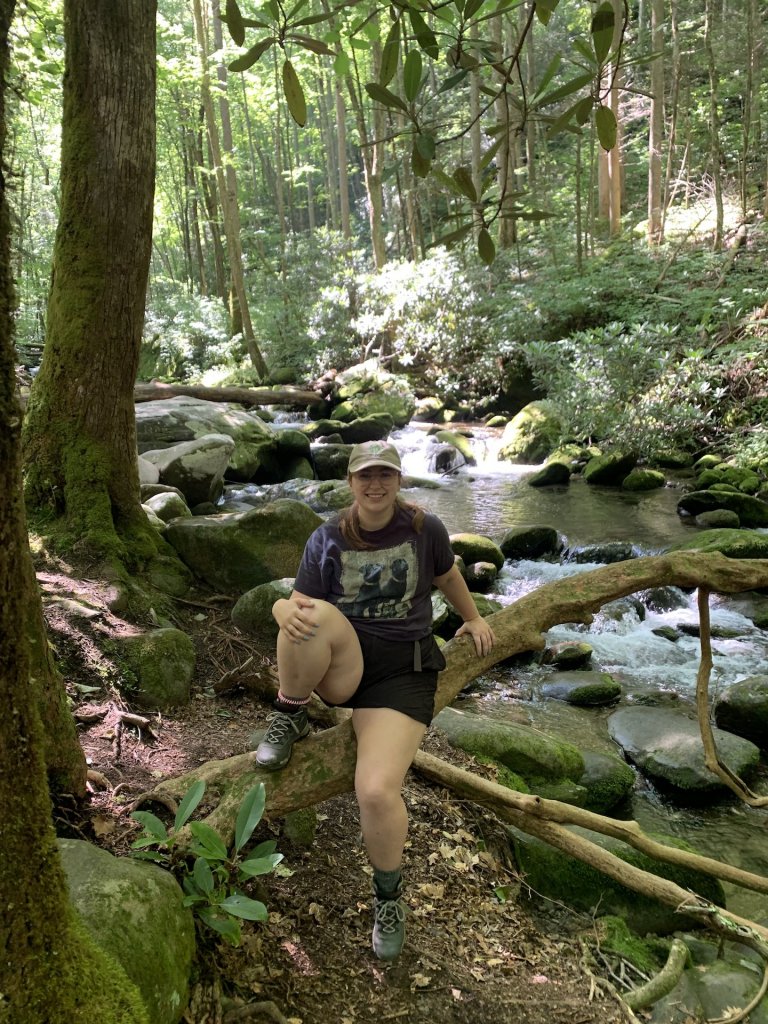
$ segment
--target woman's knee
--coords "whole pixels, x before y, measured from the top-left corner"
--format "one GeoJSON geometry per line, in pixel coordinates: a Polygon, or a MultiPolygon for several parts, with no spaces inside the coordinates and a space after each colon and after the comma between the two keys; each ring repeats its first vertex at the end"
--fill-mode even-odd
{"type": "Polygon", "coordinates": [[[387,778],[365,776],[361,777],[358,775],[355,780],[355,790],[358,803],[361,808],[370,813],[383,814],[392,809],[400,806],[402,802],[401,785],[387,778]]]}

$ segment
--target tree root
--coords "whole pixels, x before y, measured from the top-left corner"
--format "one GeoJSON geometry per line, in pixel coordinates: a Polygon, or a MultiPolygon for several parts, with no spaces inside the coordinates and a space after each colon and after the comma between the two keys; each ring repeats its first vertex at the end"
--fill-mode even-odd
{"type": "Polygon", "coordinates": [[[626,993],[621,997],[631,1010],[641,1010],[654,1004],[673,989],[681,977],[688,958],[688,948],[681,939],[673,939],[666,963],[662,970],[645,984],[626,993]]]}
{"type": "Polygon", "coordinates": [[[706,1024],[737,1024],[746,1019],[749,1014],[759,1005],[768,991],[768,965],[765,965],[763,979],[760,988],[751,1001],[735,1015],[730,1015],[726,1017],[708,1020],[706,1024]]]}

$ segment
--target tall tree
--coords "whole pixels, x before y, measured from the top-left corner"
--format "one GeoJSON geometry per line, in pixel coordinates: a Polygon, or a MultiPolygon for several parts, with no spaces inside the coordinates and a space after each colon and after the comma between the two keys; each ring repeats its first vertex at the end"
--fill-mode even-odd
{"type": "Polygon", "coordinates": [[[651,65],[651,104],[648,152],[649,158],[648,181],[648,238],[650,245],[658,244],[662,239],[662,158],[661,149],[664,118],[663,114],[664,104],[663,24],[664,12],[664,0],[651,0],[651,47],[655,57],[651,65]]]}
{"type": "MultiPolygon", "coordinates": [[[[12,340],[13,308],[10,261],[8,207],[4,174],[0,175],[0,486],[5,499],[0,504],[0,698],[4,711],[0,719],[0,831],[3,852],[0,865],[0,1016],[8,1024],[69,1024],[94,1020],[107,1024],[143,1024],[148,1020],[139,995],[120,969],[95,947],[70,905],[53,829],[46,781],[42,731],[30,678],[31,668],[26,634],[27,614],[39,601],[32,588],[21,483],[20,435],[21,413],[15,394],[14,353],[12,340]],[[23,785],[18,778],[23,765],[23,785]]],[[[8,32],[15,0],[0,0],[0,155],[5,149],[4,93],[8,54],[8,32]]],[[[154,17],[153,3],[142,1],[140,6],[154,17]]]]}
{"type": "Polygon", "coordinates": [[[45,350],[41,369],[33,385],[24,431],[28,502],[32,508],[49,509],[65,517],[69,527],[88,552],[123,562],[129,557],[151,557],[158,547],[140,505],[133,390],[138,365],[151,246],[155,159],[155,0],[137,0],[121,5],[92,4],[85,0],[70,0],[65,6],[65,63],[61,172],[61,209],[54,250],[45,350]]]}

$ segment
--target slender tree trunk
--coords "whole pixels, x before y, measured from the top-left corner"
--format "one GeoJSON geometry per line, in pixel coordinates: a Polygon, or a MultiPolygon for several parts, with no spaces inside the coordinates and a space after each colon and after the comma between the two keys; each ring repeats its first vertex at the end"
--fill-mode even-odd
{"type": "Polygon", "coordinates": [[[201,0],[193,0],[193,6],[201,70],[201,88],[209,142],[215,169],[220,201],[222,206],[226,239],[233,287],[238,301],[245,345],[255,370],[263,378],[267,377],[268,369],[255,339],[245,287],[240,233],[239,210],[236,196],[231,195],[227,183],[219,134],[210,87],[210,78],[208,70],[208,49],[202,11],[201,0]]]}
{"type": "Polygon", "coordinates": [[[756,0],[747,0],[746,49],[746,77],[743,102],[744,106],[742,122],[742,151],[740,165],[740,191],[742,218],[746,218],[749,207],[749,167],[752,144],[753,115],[754,99],[759,88],[759,79],[756,74],[758,42],[755,38],[758,22],[756,0]],[[758,84],[756,89],[756,79],[758,84]]]}
{"type": "Polygon", "coordinates": [[[722,153],[719,136],[720,124],[718,102],[718,89],[719,83],[712,39],[714,12],[713,0],[705,0],[705,41],[710,89],[709,124],[711,148],[711,161],[716,217],[713,239],[713,248],[716,252],[722,249],[724,228],[724,216],[722,178],[722,153]]]}
{"type": "Polygon", "coordinates": [[[677,14],[677,0],[670,0],[670,26],[672,42],[672,88],[671,92],[667,156],[664,185],[661,235],[663,239],[667,211],[671,203],[672,189],[672,177],[675,161],[675,155],[677,135],[680,93],[680,83],[682,76],[682,65],[677,14]]]}
{"type": "MultiPolygon", "coordinates": [[[[372,140],[369,135],[363,104],[355,81],[350,77],[347,82],[349,93],[355,112],[364,168],[366,195],[368,202],[369,221],[372,247],[375,268],[380,271],[386,263],[386,248],[384,226],[384,199],[382,177],[384,153],[384,111],[380,104],[374,102],[372,110],[372,140]]],[[[373,60],[372,78],[378,81],[381,64],[381,46],[378,42],[373,44],[372,52],[373,60]]]]}
{"type": "MultiPolygon", "coordinates": [[[[513,157],[514,151],[513,133],[515,128],[511,114],[509,99],[506,90],[496,98],[496,117],[499,124],[503,126],[500,146],[497,153],[497,182],[501,198],[498,237],[499,249],[508,249],[515,243],[516,227],[514,218],[507,213],[514,202],[510,195],[515,190],[513,157]]],[[[491,23],[492,37],[501,53],[505,45],[504,32],[504,16],[501,12],[491,23]]]]}
{"type": "Polygon", "coordinates": [[[55,242],[46,344],[41,369],[33,384],[24,432],[28,501],[64,515],[86,551],[122,561],[130,554],[124,543],[128,539],[136,557],[150,557],[157,549],[140,505],[133,395],[142,332],[151,245],[155,160],[155,0],[136,0],[129,8],[72,0],[66,6],[65,33],[66,54],[61,171],[61,214],[55,242]]]}
{"type": "Polygon", "coordinates": [[[482,150],[482,131],[480,121],[480,77],[479,70],[470,72],[470,110],[471,126],[470,130],[471,158],[470,166],[472,179],[478,200],[473,210],[474,234],[476,239],[483,225],[479,202],[482,191],[482,170],[481,166],[482,150]]]}
{"type": "MultiPolygon", "coordinates": [[[[342,219],[339,208],[338,189],[339,182],[338,135],[331,128],[332,119],[329,113],[330,105],[335,102],[333,95],[338,86],[334,76],[333,83],[327,82],[324,76],[318,76],[317,87],[322,146],[327,158],[325,166],[325,189],[326,193],[325,216],[325,224],[333,230],[338,230],[342,219]]],[[[341,129],[346,139],[346,123],[341,129]]]]}
{"type": "Polygon", "coordinates": [[[663,113],[664,91],[663,38],[664,0],[651,0],[651,50],[658,55],[651,64],[651,100],[649,146],[648,192],[648,240],[651,245],[658,245],[662,239],[662,167],[661,152],[664,118],[663,113]]]}

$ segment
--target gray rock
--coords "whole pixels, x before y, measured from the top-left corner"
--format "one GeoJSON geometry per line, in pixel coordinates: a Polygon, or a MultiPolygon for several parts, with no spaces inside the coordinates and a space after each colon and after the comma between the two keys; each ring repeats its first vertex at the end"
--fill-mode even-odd
{"type": "Polygon", "coordinates": [[[628,764],[616,755],[584,750],[582,754],[584,761],[584,772],[577,782],[585,789],[587,794],[584,804],[586,809],[599,813],[606,814],[627,798],[634,788],[635,774],[628,764]]]}
{"type": "Polygon", "coordinates": [[[385,412],[379,412],[356,418],[342,428],[341,435],[345,444],[356,444],[374,440],[379,440],[388,437],[394,426],[394,422],[392,416],[385,412]]]}
{"type": "Polygon", "coordinates": [[[559,441],[561,432],[561,422],[555,406],[547,400],[531,402],[519,411],[505,427],[502,436],[502,443],[499,453],[499,459],[525,464],[541,462],[551,453],[559,441]]]}
{"type": "Polygon", "coordinates": [[[208,501],[216,502],[223,490],[223,480],[234,449],[234,441],[228,435],[210,434],[194,440],[178,444],[166,449],[146,451],[143,457],[157,466],[162,483],[178,488],[182,492],[189,507],[208,501]]]}
{"type": "Polygon", "coordinates": [[[548,461],[539,471],[527,478],[526,482],[529,486],[538,487],[556,485],[568,485],[571,475],[571,470],[569,466],[559,461],[548,461]]]}
{"type": "Polygon", "coordinates": [[[581,564],[594,563],[609,564],[634,558],[636,555],[631,542],[614,541],[600,544],[595,544],[568,550],[566,554],[567,560],[581,564]]]}
{"type": "Polygon", "coordinates": [[[150,508],[165,524],[175,517],[191,517],[191,512],[183,498],[176,493],[172,491],[154,495],[144,502],[145,508],[150,508]]]}
{"type": "Polygon", "coordinates": [[[308,537],[324,521],[304,503],[287,499],[281,499],[250,511],[219,516],[205,516],[174,520],[166,527],[166,537],[195,575],[226,593],[241,594],[258,585],[296,572],[308,537]]]}
{"type": "MultiPolygon", "coordinates": [[[[609,733],[631,761],[638,765],[644,773],[684,793],[703,793],[725,791],[726,786],[705,766],[703,745],[697,722],[689,718],[682,712],[660,708],[634,707],[617,710],[608,720],[609,733]]],[[[753,743],[717,728],[713,732],[720,757],[733,773],[741,777],[746,777],[753,773],[759,763],[759,750],[753,743]]]]}
{"type": "Polygon", "coordinates": [[[615,702],[621,695],[621,687],[607,672],[585,671],[576,671],[572,672],[561,672],[549,678],[541,687],[542,695],[552,699],[557,699],[578,706],[604,706],[615,702]]]}
{"type": "Polygon", "coordinates": [[[591,660],[593,649],[587,642],[568,641],[548,645],[542,655],[542,663],[552,664],[561,669],[579,669],[588,665],[591,660]]]}
{"type": "Polygon", "coordinates": [[[243,410],[240,406],[227,403],[217,403],[181,396],[161,401],[136,404],[136,425],[140,452],[199,438],[211,434],[227,434],[235,443],[228,470],[228,477],[243,481],[252,479],[265,457],[277,447],[276,436],[270,425],[252,411],[243,410]]]}
{"type": "Polygon", "coordinates": [[[729,509],[737,514],[742,525],[747,528],[758,528],[768,526],[768,505],[758,498],[735,492],[708,489],[690,492],[682,497],[678,502],[677,508],[679,513],[685,513],[694,516],[717,509],[729,509]]]}
{"type": "Polygon", "coordinates": [[[728,529],[738,529],[740,526],[740,519],[736,512],[726,509],[714,509],[711,511],[701,513],[695,517],[695,521],[696,525],[702,528],[709,529],[721,528],[728,529]]]}
{"type": "Polygon", "coordinates": [[[350,453],[352,446],[343,444],[313,444],[311,450],[316,475],[319,480],[346,479],[350,453]]]}
{"type": "Polygon", "coordinates": [[[458,471],[465,463],[464,457],[454,445],[436,441],[428,447],[426,452],[428,472],[447,475],[458,471]]]}
{"type": "Polygon", "coordinates": [[[493,586],[498,575],[498,569],[492,562],[484,561],[472,563],[466,567],[465,574],[465,578],[471,591],[478,593],[487,593],[493,586]]]}
{"type": "Polygon", "coordinates": [[[334,382],[337,398],[349,406],[352,412],[350,418],[366,416],[376,413],[386,413],[391,416],[395,426],[402,427],[408,424],[416,408],[416,399],[406,378],[388,372],[382,369],[375,357],[345,370],[337,375],[334,382]]]}
{"type": "Polygon", "coordinates": [[[263,584],[247,592],[240,597],[232,609],[231,618],[233,623],[241,632],[269,642],[274,642],[278,634],[278,626],[271,612],[272,606],[277,599],[290,597],[295,578],[287,577],[263,584]]]}
{"type": "Polygon", "coordinates": [[[504,555],[500,547],[491,539],[482,535],[471,533],[458,533],[450,536],[450,542],[454,553],[462,557],[466,565],[470,565],[476,562],[490,562],[495,565],[497,569],[501,569],[504,563],[504,555]]]}
{"type": "Polygon", "coordinates": [[[434,436],[437,442],[450,445],[457,449],[463,458],[464,462],[468,465],[476,465],[476,460],[469,439],[465,436],[455,431],[444,429],[436,432],[434,436]]]}
{"type": "Polygon", "coordinates": [[[183,892],[171,874],[155,865],[125,857],[115,857],[108,852],[82,840],[60,839],[58,843],[72,903],[96,944],[118,964],[139,990],[152,1024],[177,1024],[187,1005],[190,979],[195,952],[195,929],[191,911],[182,905],[183,892]]]}
{"type": "Polygon", "coordinates": [[[138,458],[139,480],[141,485],[150,484],[156,484],[159,480],[159,470],[154,464],[139,455],[138,458]]]}
{"type": "Polygon", "coordinates": [[[196,657],[193,643],[184,632],[175,628],[162,628],[115,641],[120,658],[127,667],[132,677],[129,687],[131,699],[143,708],[152,709],[164,709],[188,703],[190,694],[190,686],[194,671],[196,657]]]}
{"type": "MultiPolygon", "coordinates": [[[[688,1020],[703,1021],[727,1019],[733,1007],[743,1007],[750,1003],[760,989],[762,970],[731,955],[728,959],[708,961],[705,971],[697,966],[686,969],[676,987],[654,1005],[650,1024],[685,1024],[688,1020]]],[[[764,999],[750,1013],[748,1019],[751,1024],[768,1024],[768,1005],[764,999]]]]}
{"type": "Polygon", "coordinates": [[[739,681],[726,688],[719,696],[714,706],[714,717],[718,727],[752,742],[763,749],[768,751],[768,675],[755,675],[739,681]]]}
{"type": "Polygon", "coordinates": [[[500,543],[500,547],[505,557],[512,560],[533,560],[551,555],[558,554],[563,546],[560,536],[554,528],[546,526],[525,526],[508,529],[504,534],[500,543]]]}

